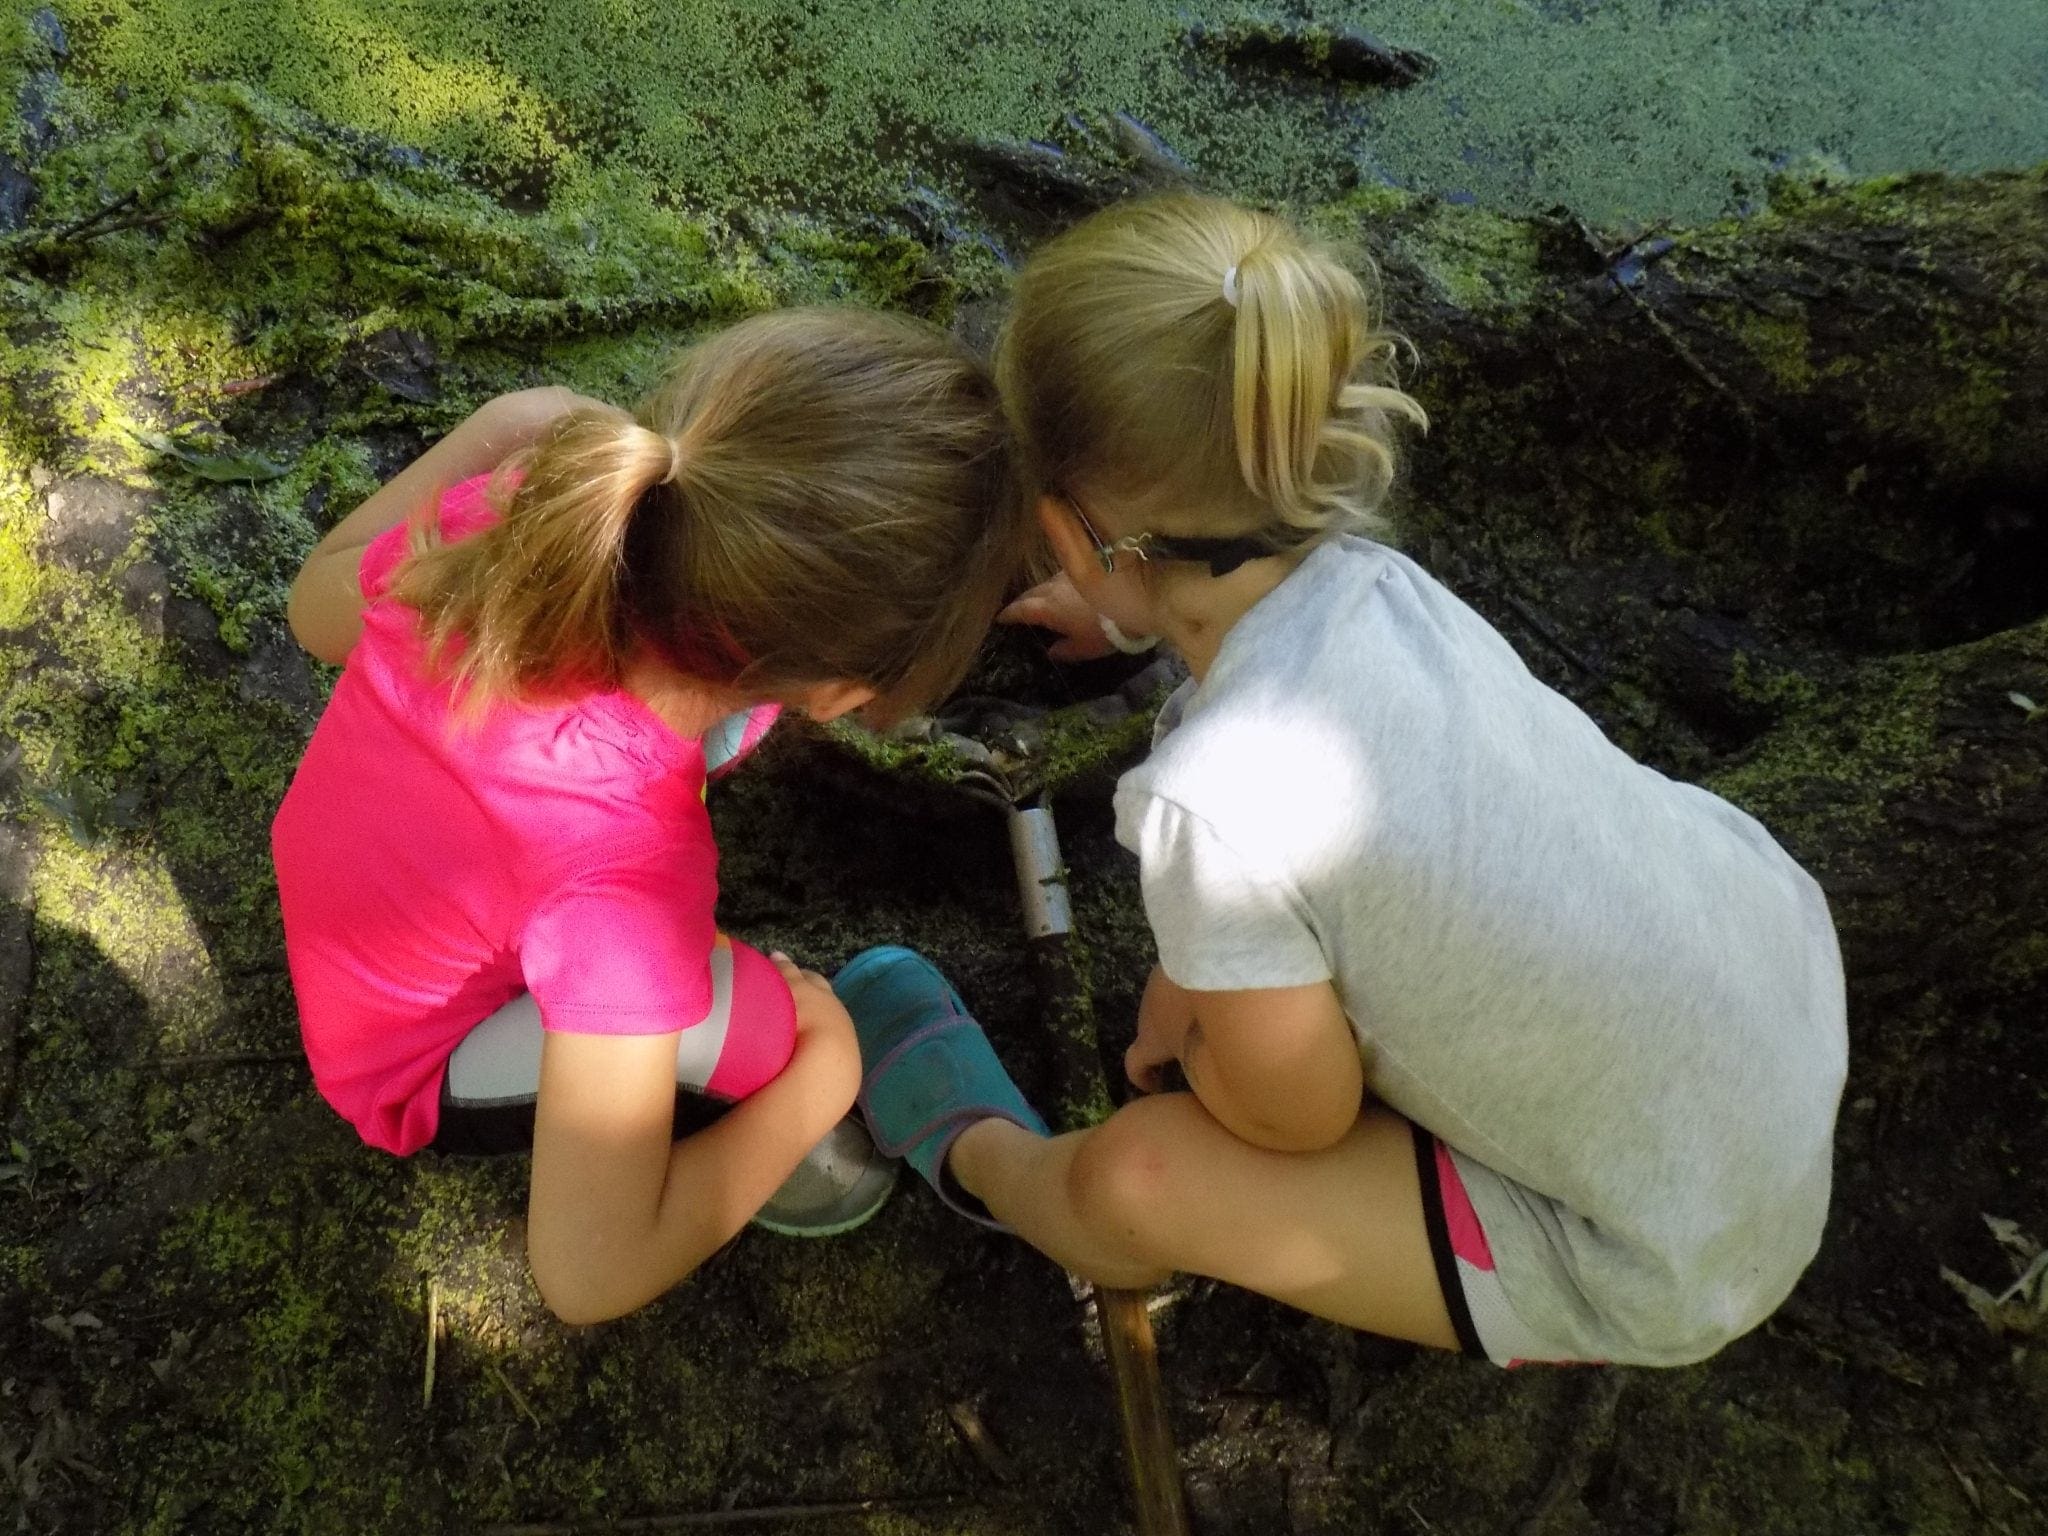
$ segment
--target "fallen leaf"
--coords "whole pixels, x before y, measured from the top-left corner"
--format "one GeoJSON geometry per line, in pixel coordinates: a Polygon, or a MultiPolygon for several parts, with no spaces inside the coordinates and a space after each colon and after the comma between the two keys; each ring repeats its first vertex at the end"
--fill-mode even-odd
{"type": "Polygon", "coordinates": [[[2019,1226],[2015,1221],[1985,1213],[1983,1217],[1995,1240],[2025,1260],[2030,1260],[2040,1251],[2041,1245],[2033,1241],[2019,1226]]]}
{"type": "Polygon", "coordinates": [[[137,431],[133,434],[144,446],[174,461],[194,477],[221,483],[253,483],[277,479],[288,473],[289,466],[250,452],[216,452],[204,450],[161,434],[137,431]]]}
{"type": "Polygon", "coordinates": [[[1970,1308],[1993,1333],[2032,1337],[2048,1331],[2048,1314],[2027,1303],[2001,1299],[1945,1266],[1941,1270],[1942,1278],[1963,1298],[1970,1308]]]}

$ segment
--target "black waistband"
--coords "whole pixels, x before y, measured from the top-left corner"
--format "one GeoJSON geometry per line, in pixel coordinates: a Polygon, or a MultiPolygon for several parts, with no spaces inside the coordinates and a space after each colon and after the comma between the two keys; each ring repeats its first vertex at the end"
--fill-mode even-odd
{"type": "Polygon", "coordinates": [[[1488,1358],[1477,1333],[1464,1294],[1448,1229],[1436,1159],[1436,1138],[1420,1126],[1411,1124],[1427,1235],[1437,1275],[1453,1330],[1464,1353],[1481,1359],[1488,1358]]]}

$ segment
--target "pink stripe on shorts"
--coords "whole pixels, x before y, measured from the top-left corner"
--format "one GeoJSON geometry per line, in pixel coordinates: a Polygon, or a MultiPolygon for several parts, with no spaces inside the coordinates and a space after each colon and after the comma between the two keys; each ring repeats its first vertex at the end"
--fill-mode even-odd
{"type": "Polygon", "coordinates": [[[1498,1277],[1491,1248],[1448,1146],[1418,1125],[1413,1128],[1426,1225],[1440,1283],[1454,1329],[1464,1352],[1509,1368],[1530,1362],[1602,1364],[1562,1354],[1533,1335],[1515,1314],[1498,1277]]]}

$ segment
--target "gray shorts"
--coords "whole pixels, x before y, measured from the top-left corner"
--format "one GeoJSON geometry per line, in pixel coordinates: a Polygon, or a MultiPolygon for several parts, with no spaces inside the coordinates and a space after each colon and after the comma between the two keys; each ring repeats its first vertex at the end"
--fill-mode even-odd
{"type": "Polygon", "coordinates": [[[1448,1146],[1417,1124],[1412,1128],[1429,1241],[1439,1280],[1454,1329],[1465,1353],[1509,1368],[1530,1363],[1605,1364],[1546,1343],[1518,1319],[1497,1276],[1491,1248],[1448,1146]]]}

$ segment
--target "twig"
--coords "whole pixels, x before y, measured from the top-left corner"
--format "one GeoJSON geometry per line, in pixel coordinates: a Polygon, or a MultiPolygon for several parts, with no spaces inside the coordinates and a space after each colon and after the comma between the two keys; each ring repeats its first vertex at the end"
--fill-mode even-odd
{"type": "Polygon", "coordinates": [[[538,1416],[525,1398],[498,1367],[495,1363],[486,1361],[485,1370],[506,1394],[517,1410],[525,1416],[538,1430],[543,1428],[538,1416]]]}
{"type": "Polygon", "coordinates": [[[792,1504],[581,1521],[514,1523],[484,1527],[477,1536],[587,1536],[606,1536],[610,1533],[646,1532],[727,1527],[829,1518],[887,1511],[973,1507],[985,1502],[955,1495],[874,1498],[810,1504],[792,1504]]]}
{"type": "Polygon", "coordinates": [[[1985,1513],[1983,1499],[1974,1481],[1965,1474],[1946,1442],[1937,1438],[1936,1443],[1942,1454],[1944,1460],[1964,1493],[1974,1512],[1980,1516],[1985,1513]]]}
{"type": "Polygon", "coordinates": [[[1621,292],[1650,323],[1680,360],[1713,391],[1721,396],[1753,432],[1761,434],[1761,423],[1752,407],[1698,357],[1672,326],[1631,287],[1622,287],[1621,292]]]}
{"type": "MultiPolygon", "coordinates": [[[[1625,298],[1643,316],[1682,363],[1738,414],[1754,437],[1762,438],[1762,424],[1752,407],[1699,357],[1670,324],[1636,290],[1634,284],[1615,278],[1613,259],[1581,219],[1576,222],[1579,234],[1586,245],[1601,261],[1611,289],[1625,298]]],[[[1624,257],[1633,251],[1640,242],[1632,242],[1623,252],[1624,257]]]]}
{"type": "Polygon", "coordinates": [[[103,220],[111,217],[139,203],[143,189],[138,187],[87,215],[50,233],[42,238],[59,242],[73,238],[103,220]]]}
{"type": "Polygon", "coordinates": [[[987,1471],[1000,1483],[1009,1483],[1015,1479],[1015,1469],[1009,1458],[996,1443],[971,1402],[963,1400],[948,1404],[946,1410],[948,1417],[969,1448],[987,1471]]]}
{"type": "Polygon", "coordinates": [[[116,233],[145,228],[156,228],[170,223],[178,216],[176,212],[169,210],[143,214],[138,214],[108,222],[69,238],[72,243],[81,245],[116,233]]]}
{"type": "Polygon", "coordinates": [[[423,1393],[423,1407],[431,1408],[436,1374],[440,1290],[437,1278],[429,1278],[427,1290],[427,1336],[423,1393]]]}
{"type": "Polygon", "coordinates": [[[1603,670],[1580,655],[1562,639],[1541,615],[1530,605],[1512,592],[1503,590],[1501,594],[1502,601],[1526,624],[1535,635],[1566,661],[1589,676],[1604,684],[1610,681],[1603,670]]]}
{"type": "Polygon", "coordinates": [[[2008,1289],[1996,1298],[1998,1305],[2004,1305],[2022,1297],[2032,1288],[2037,1281],[2048,1275],[2048,1248],[2037,1253],[2021,1275],[2008,1289]]]}
{"type": "Polygon", "coordinates": [[[1577,1499],[1585,1488],[1595,1455],[1612,1442],[1616,1409],[1625,1379],[1608,1367],[1595,1367],[1602,1372],[1582,1401],[1556,1472],[1516,1531],[1516,1536],[1542,1536],[1550,1529],[1551,1521],[1566,1504],[1577,1499]]]}

